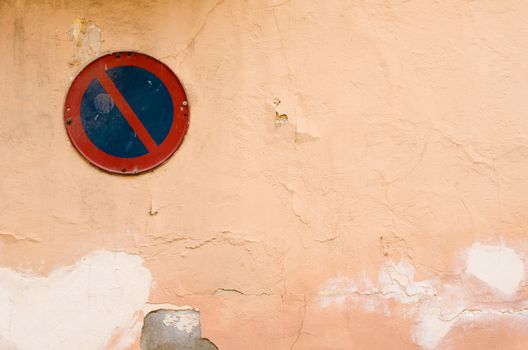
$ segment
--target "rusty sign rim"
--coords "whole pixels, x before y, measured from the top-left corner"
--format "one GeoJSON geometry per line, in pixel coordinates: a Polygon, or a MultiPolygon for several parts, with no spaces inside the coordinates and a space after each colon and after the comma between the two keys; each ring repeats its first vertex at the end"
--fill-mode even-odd
{"type": "Polygon", "coordinates": [[[174,72],[162,62],[148,55],[133,51],[120,51],[106,54],[97,58],[86,65],[77,75],[71,84],[66,97],[63,114],[65,126],[68,136],[73,145],[82,156],[93,165],[110,173],[132,175],[139,174],[154,169],[168,160],[181,145],[186,134],[190,123],[190,107],[182,84],[174,72]],[[146,70],[160,79],[167,89],[172,100],[173,108],[173,117],[172,124],[165,139],[151,151],[146,154],[131,158],[123,158],[106,153],[95,145],[86,134],[81,118],[81,103],[85,92],[91,82],[101,74],[105,74],[106,70],[120,66],[135,66],[146,70]]]}

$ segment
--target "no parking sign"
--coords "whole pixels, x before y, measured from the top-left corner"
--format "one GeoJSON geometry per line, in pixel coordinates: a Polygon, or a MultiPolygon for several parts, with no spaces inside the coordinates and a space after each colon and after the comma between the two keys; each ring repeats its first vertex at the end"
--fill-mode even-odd
{"type": "Polygon", "coordinates": [[[189,107],[183,87],[176,76],[166,65],[147,55],[130,52],[119,52],[100,57],[84,68],[74,80],[67,94],[64,112],[64,119],[68,135],[75,148],[91,163],[107,171],[124,174],[136,174],[152,169],[167,160],[181,144],[189,126],[189,107]]]}

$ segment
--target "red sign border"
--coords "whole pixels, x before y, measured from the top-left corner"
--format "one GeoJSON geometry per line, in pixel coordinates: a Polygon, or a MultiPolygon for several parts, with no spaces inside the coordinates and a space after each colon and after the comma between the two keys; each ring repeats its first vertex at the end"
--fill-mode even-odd
{"type": "Polygon", "coordinates": [[[138,174],[152,169],[167,161],[180,146],[188,129],[190,121],[190,110],[184,89],[178,78],[165,64],[150,56],[136,52],[114,52],[97,58],[82,69],[72,83],[67,94],[64,107],[64,121],[69,138],[76,149],[91,163],[99,168],[112,173],[127,174],[138,174]],[[166,87],[172,99],[174,113],[173,122],[165,140],[153,151],[141,156],[130,158],[115,157],[99,149],[88,137],[83,127],[80,115],[80,108],[83,96],[90,83],[97,78],[98,74],[112,68],[125,65],[134,66],[145,69],[159,78],[166,87]]]}

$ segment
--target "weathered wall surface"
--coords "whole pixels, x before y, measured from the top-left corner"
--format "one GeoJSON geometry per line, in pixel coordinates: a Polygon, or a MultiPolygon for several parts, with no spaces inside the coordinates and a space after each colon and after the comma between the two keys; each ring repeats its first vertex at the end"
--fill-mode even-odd
{"type": "Polygon", "coordinates": [[[522,1],[270,0],[136,1],[0,0],[0,348],[13,350],[108,349],[178,349],[179,344],[157,343],[160,334],[171,342],[181,334],[186,344],[212,348],[206,337],[220,349],[526,349],[528,345],[528,289],[525,274],[528,251],[528,117],[528,4],[522,1]],[[133,49],[154,56],[172,68],[184,84],[192,111],[190,129],[182,146],[169,162],[152,172],[134,177],[112,176],[88,165],[69,143],[62,121],[62,105],[71,80],[87,62],[104,52],[133,49]],[[142,325],[147,313],[153,322],[142,325]],[[174,327],[173,333],[156,327],[174,327]]]}

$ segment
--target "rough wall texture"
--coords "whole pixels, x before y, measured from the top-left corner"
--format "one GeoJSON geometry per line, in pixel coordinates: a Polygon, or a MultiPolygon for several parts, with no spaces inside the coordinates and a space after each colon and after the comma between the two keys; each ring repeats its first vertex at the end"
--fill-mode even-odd
{"type": "Polygon", "coordinates": [[[528,290],[525,278],[528,223],[528,40],[528,4],[522,1],[278,0],[152,1],[0,0],[0,346],[1,350],[139,349],[143,318],[151,311],[187,305],[200,311],[200,320],[188,325],[221,349],[528,349],[528,290]],[[151,173],[134,177],[112,176],[87,164],[69,143],[62,122],[62,106],[70,81],[90,59],[114,50],[137,50],[158,58],[174,70],[184,85],[192,108],[191,125],[183,145],[170,161],[151,173]]]}

